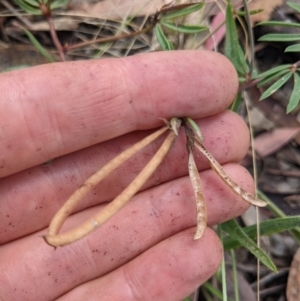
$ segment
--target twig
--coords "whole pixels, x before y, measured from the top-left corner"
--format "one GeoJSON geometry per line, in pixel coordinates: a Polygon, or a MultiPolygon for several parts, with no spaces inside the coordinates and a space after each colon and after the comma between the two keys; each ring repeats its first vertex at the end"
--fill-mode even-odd
{"type": "Polygon", "coordinates": [[[60,56],[60,58],[62,62],[66,61],[64,50],[58,38],[54,25],[53,20],[51,16],[50,17],[46,16],[46,19],[49,25],[50,32],[52,40],[60,56]]]}
{"type": "Polygon", "coordinates": [[[53,23],[51,7],[50,6],[50,2],[52,1],[48,1],[45,5],[45,3],[41,3],[39,6],[41,11],[43,15],[47,21],[49,25],[50,33],[52,40],[60,56],[62,62],[66,61],[65,56],[64,50],[57,36],[57,34],[53,23]]]}
{"type": "Polygon", "coordinates": [[[79,48],[97,43],[102,43],[113,42],[117,40],[134,37],[135,36],[139,35],[144,34],[152,30],[156,24],[156,22],[154,22],[145,28],[136,32],[128,33],[120,35],[109,37],[96,39],[91,41],[88,41],[72,45],[65,45],[63,49],[65,53],[71,50],[73,50],[79,48]]]}

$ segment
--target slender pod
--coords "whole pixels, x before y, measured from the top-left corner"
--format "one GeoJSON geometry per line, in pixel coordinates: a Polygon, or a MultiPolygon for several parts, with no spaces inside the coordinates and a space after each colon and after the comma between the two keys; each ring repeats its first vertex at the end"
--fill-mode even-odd
{"type": "Polygon", "coordinates": [[[194,158],[193,153],[190,149],[189,151],[188,164],[189,175],[191,182],[195,195],[196,204],[197,216],[197,227],[196,232],[194,236],[194,240],[200,239],[202,236],[206,227],[207,223],[207,217],[206,206],[204,198],[202,186],[200,177],[194,158]]]}
{"type": "Polygon", "coordinates": [[[137,152],[146,146],[157,138],[169,128],[166,126],[162,128],[143,139],[124,151],[106,164],[98,171],[95,173],[84,182],[83,185],[76,190],[54,216],[49,226],[48,235],[52,236],[58,233],[62,225],[66,219],[72,212],[77,205],[89,191],[93,188],[98,184],[107,176],[120,165],[132,156],[137,152]]]}
{"type": "MultiPolygon", "coordinates": [[[[175,132],[171,131],[157,152],[143,169],[127,188],[102,210],[94,216],[79,226],[67,232],[58,235],[58,233],[63,223],[72,210],[83,197],[89,191],[113,170],[139,150],[154,140],[169,127],[163,127],[163,128],[134,145],[113,159],[108,163],[99,171],[92,176],[77,190],[57,213],[50,224],[48,233],[44,238],[47,243],[53,246],[62,246],[76,241],[85,236],[104,223],[124,206],[131,198],[144,184],[153,173],[164,158],[168,152],[176,136],[175,132]]],[[[177,129],[179,128],[180,124],[178,120],[173,121],[177,124],[177,129]]]]}
{"type": "Polygon", "coordinates": [[[263,207],[267,205],[268,204],[264,201],[258,198],[246,191],[232,180],[226,173],[220,164],[214,158],[211,154],[204,146],[200,141],[200,140],[196,138],[195,141],[195,145],[198,150],[209,160],[211,167],[220,177],[228,187],[230,187],[232,191],[238,195],[245,201],[249,203],[259,207],[263,207]]]}

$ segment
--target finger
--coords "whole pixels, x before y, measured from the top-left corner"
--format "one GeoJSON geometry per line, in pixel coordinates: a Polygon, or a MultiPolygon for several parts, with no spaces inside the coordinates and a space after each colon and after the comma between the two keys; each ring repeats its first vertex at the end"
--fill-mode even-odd
{"type": "MultiPolygon", "coordinates": [[[[194,194],[188,177],[184,177],[144,191],[135,196],[128,204],[105,224],[85,238],[74,243],[55,250],[44,242],[41,236],[45,231],[33,234],[2,246],[0,252],[0,265],[6,272],[0,275],[0,282],[4,286],[0,290],[0,296],[8,296],[3,300],[23,300],[25,290],[31,301],[46,299],[53,299],[86,282],[109,273],[170,236],[196,225],[196,208],[194,194]],[[14,292],[14,288],[18,288],[14,298],[8,292],[14,292]],[[17,262],[18,268],[18,273],[14,270],[17,262]],[[51,290],[54,285],[55,291],[51,290]]],[[[249,206],[230,190],[217,176],[211,169],[201,173],[205,198],[207,204],[208,224],[212,225],[232,218],[246,210],[249,206]]],[[[253,183],[249,174],[241,167],[235,164],[225,165],[225,170],[236,182],[249,191],[253,191],[253,183]]],[[[104,205],[99,205],[71,216],[62,230],[65,231],[81,223],[101,209],[104,205]]],[[[192,242],[194,231],[189,238],[192,242]]]]}
{"type": "Polygon", "coordinates": [[[195,229],[188,229],[177,234],[167,239],[156,245],[132,261],[103,277],[87,282],[58,299],[58,301],[64,301],[71,300],[76,301],[82,300],[97,301],[101,295],[101,300],[122,300],[165,301],[182,300],[194,291],[214,274],[221,262],[223,253],[221,244],[215,233],[209,229],[206,230],[202,238],[198,241],[190,240],[195,229]]]}
{"type": "Polygon", "coordinates": [[[204,117],[219,112],[227,107],[234,97],[238,83],[235,70],[226,58],[216,53],[195,51],[177,51],[141,55],[120,59],[62,63],[40,66],[29,69],[0,74],[0,88],[2,95],[0,102],[0,118],[1,122],[0,135],[0,178],[5,176],[63,155],[135,130],[150,129],[159,126],[163,122],[158,118],[169,118],[176,116],[204,117]]]}
{"type": "MultiPolygon", "coordinates": [[[[47,226],[56,212],[68,198],[90,175],[123,150],[141,139],[146,134],[142,132],[127,135],[55,160],[53,163],[36,167],[4,179],[0,182],[0,193],[4,201],[0,203],[0,244],[41,229],[47,226]]],[[[220,114],[205,118],[199,122],[204,138],[205,144],[215,157],[222,164],[229,162],[237,162],[243,158],[248,148],[249,138],[248,129],[242,120],[234,113],[227,111],[220,114]]],[[[90,193],[79,205],[74,211],[78,211],[90,206],[113,199],[132,181],[153,155],[162,142],[163,138],[155,142],[122,165],[90,193]]],[[[182,131],[170,152],[144,188],[162,183],[188,174],[186,143],[185,135],[182,131]]],[[[200,170],[208,168],[209,164],[203,156],[195,155],[200,170]]]]}

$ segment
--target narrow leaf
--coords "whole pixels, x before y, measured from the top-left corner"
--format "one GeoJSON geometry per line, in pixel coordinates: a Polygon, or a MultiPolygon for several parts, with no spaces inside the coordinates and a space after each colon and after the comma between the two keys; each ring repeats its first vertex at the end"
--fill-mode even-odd
{"type": "Polygon", "coordinates": [[[186,121],[192,129],[198,138],[202,143],[203,140],[203,136],[199,127],[195,121],[189,117],[186,117],[185,119],[186,121]]]}
{"type": "Polygon", "coordinates": [[[163,32],[162,28],[160,24],[156,24],[155,29],[155,33],[158,41],[160,45],[163,50],[174,50],[174,48],[172,44],[167,38],[163,32]]]}
{"type": "Polygon", "coordinates": [[[21,2],[25,4],[31,5],[31,6],[35,7],[39,7],[39,1],[35,0],[18,0],[21,2]]]}
{"type": "MultiPolygon", "coordinates": [[[[15,3],[26,12],[30,14],[39,15],[43,14],[42,13],[40,9],[40,3],[42,3],[46,4],[48,0],[46,1],[28,0],[14,0],[15,3]]],[[[57,0],[50,3],[51,10],[62,7],[66,6],[68,4],[69,0],[57,0]]]]}
{"type": "MultiPolygon", "coordinates": [[[[264,11],[263,9],[256,9],[258,10],[253,10],[249,11],[249,14],[252,15],[258,14],[264,11]]],[[[241,16],[245,16],[246,14],[246,12],[244,11],[239,11],[238,10],[237,15],[241,16]]]]}
{"type": "Polygon", "coordinates": [[[55,62],[55,60],[52,56],[39,42],[34,36],[34,35],[24,28],[22,28],[30,40],[33,45],[37,48],[37,50],[51,62],[55,62]]]}
{"type": "Polygon", "coordinates": [[[269,70],[259,74],[253,77],[253,79],[258,79],[262,78],[263,79],[273,74],[285,69],[288,71],[292,66],[291,64],[283,64],[285,65],[281,65],[273,68],[269,70]]]}
{"type": "Polygon", "coordinates": [[[281,76],[290,72],[290,71],[285,69],[283,70],[282,70],[276,73],[270,75],[264,78],[258,83],[257,87],[260,87],[273,80],[281,76]]]}
{"type": "Polygon", "coordinates": [[[287,113],[289,113],[295,109],[298,106],[300,98],[300,77],[298,73],[296,71],[294,74],[294,85],[293,90],[291,94],[287,108],[287,113]]]}
{"type": "Polygon", "coordinates": [[[256,25],[257,26],[274,26],[289,27],[293,27],[300,28],[300,24],[296,23],[288,22],[272,21],[267,21],[265,22],[261,22],[256,25]]]}
{"type": "Polygon", "coordinates": [[[32,67],[29,65],[18,65],[20,66],[15,66],[9,67],[3,70],[0,70],[0,73],[5,72],[16,70],[27,68],[32,67]]]}
{"type": "Polygon", "coordinates": [[[292,72],[289,72],[283,76],[279,79],[273,84],[261,95],[260,100],[262,100],[268,97],[278,90],[278,89],[286,83],[292,75],[292,72]]]}
{"type": "Polygon", "coordinates": [[[191,25],[176,25],[170,22],[167,22],[162,20],[160,24],[172,30],[188,34],[192,34],[201,32],[209,29],[205,26],[191,25]]]}
{"type": "Polygon", "coordinates": [[[226,10],[226,26],[225,49],[225,54],[231,61],[235,67],[238,73],[242,75],[245,75],[249,70],[245,57],[241,48],[238,41],[238,38],[236,26],[232,11],[232,6],[228,3],[226,10]]]}
{"type": "Polygon", "coordinates": [[[16,0],[13,1],[22,9],[27,13],[35,15],[39,15],[41,14],[41,10],[40,10],[37,2],[30,3],[30,1],[28,4],[28,1],[16,0]]]}
{"type": "Polygon", "coordinates": [[[300,52],[300,44],[294,44],[296,45],[291,45],[286,48],[285,51],[286,52],[300,52]]]}
{"type": "Polygon", "coordinates": [[[230,106],[229,105],[229,110],[234,111],[232,112],[237,112],[239,108],[241,103],[242,103],[242,93],[238,93],[236,97],[230,106]]]}
{"type": "MultiPolygon", "coordinates": [[[[214,296],[218,299],[216,300],[223,300],[223,296],[222,292],[208,281],[204,283],[201,287],[202,290],[202,286],[204,288],[208,291],[214,296]]],[[[231,301],[230,299],[227,301],[231,301]]],[[[213,300],[215,300],[214,298],[213,300]]]]}
{"type": "MultiPolygon", "coordinates": [[[[198,3],[194,5],[191,5],[182,9],[174,10],[176,11],[166,12],[162,18],[163,19],[168,19],[180,17],[193,13],[201,9],[204,5],[203,1],[202,3],[198,3]]],[[[177,6],[173,7],[176,8],[176,7],[177,6]]]]}
{"type": "Polygon", "coordinates": [[[279,42],[284,42],[299,41],[300,39],[300,34],[266,34],[258,39],[258,41],[262,41],[279,42]]]}
{"type": "Polygon", "coordinates": [[[63,7],[67,5],[69,5],[67,4],[71,1],[69,0],[55,0],[57,1],[52,1],[51,4],[51,10],[63,7]]]}
{"type": "MultiPolygon", "coordinates": [[[[268,208],[272,213],[278,217],[287,217],[287,215],[274,203],[269,199],[267,195],[265,195],[262,191],[258,190],[257,189],[257,193],[260,198],[268,203],[268,208]]],[[[296,227],[291,230],[289,230],[290,234],[292,235],[299,245],[300,245],[300,227],[296,227]]]]}
{"type": "Polygon", "coordinates": [[[274,264],[271,259],[263,250],[259,248],[253,240],[247,236],[247,235],[243,230],[237,223],[235,220],[231,220],[222,224],[222,228],[226,233],[232,237],[233,237],[243,246],[247,249],[257,258],[265,265],[271,270],[274,272],[277,272],[276,266],[274,264]]]}
{"type": "MultiPolygon", "coordinates": [[[[259,223],[260,235],[263,236],[267,235],[269,236],[273,234],[278,233],[292,229],[300,225],[300,216],[290,216],[288,217],[271,219],[263,222],[259,223]]],[[[232,236],[228,236],[223,239],[223,245],[225,250],[228,250],[240,247],[241,243],[232,236]]],[[[253,225],[246,227],[242,228],[246,235],[250,237],[251,239],[255,239],[257,235],[257,225],[253,225]]]]}
{"type": "Polygon", "coordinates": [[[288,5],[299,13],[300,13],[300,5],[296,3],[291,2],[287,2],[288,5]]]}

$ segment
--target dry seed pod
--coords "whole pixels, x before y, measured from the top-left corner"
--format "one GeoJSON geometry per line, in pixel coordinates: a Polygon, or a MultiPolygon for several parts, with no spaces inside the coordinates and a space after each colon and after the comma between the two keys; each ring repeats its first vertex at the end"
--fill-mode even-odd
{"type": "Polygon", "coordinates": [[[150,135],[141,141],[137,143],[113,159],[100,170],[89,178],[69,199],[57,213],[51,222],[49,228],[48,233],[44,238],[48,244],[56,247],[68,244],[76,241],[82,238],[107,221],[111,217],[119,211],[144,184],[153,173],[166,155],[175,139],[177,131],[180,126],[180,119],[172,120],[171,128],[175,127],[176,131],[171,131],[157,152],[140,173],[123,192],[119,195],[100,212],[79,226],[67,232],[58,235],[58,233],[62,225],[66,219],[71,213],[80,200],[96,185],[118,166],[142,148],[150,143],[165,131],[169,127],[165,127],[150,135]]]}
{"type": "Polygon", "coordinates": [[[77,205],[89,191],[93,188],[98,184],[115,169],[132,156],[137,152],[153,141],[168,129],[168,127],[164,127],[146,137],[132,146],[121,153],[106,164],[98,171],[91,176],[84,182],[82,186],[77,189],[70,197],[55,215],[52,220],[49,226],[48,235],[56,235],[59,231],[62,225],[66,219],[72,212],[77,205]]]}
{"type": "Polygon", "coordinates": [[[190,149],[189,152],[188,165],[189,175],[195,195],[196,202],[197,216],[197,228],[196,232],[194,236],[194,240],[200,239],[202,236],[206,227],[207,223],[207,217],[206,206],[203,193],[201,181],[199,173],[196,164],[194,160],[193,153],[190,149]]]}
{"type": "Polygon", "coordinates": [[[267,205],[267,203],[251,194],[246,191],[232,180],[226,173],[222,167],[214,158],[211,154],[197,138],[195,140],[195,145],[200,151],[209,161],[212,168],[220,177],[228,187],[230,187],[232,191],[238,195],[244,200],[249,203],[259,207],[263,207],[267,205]]]}

